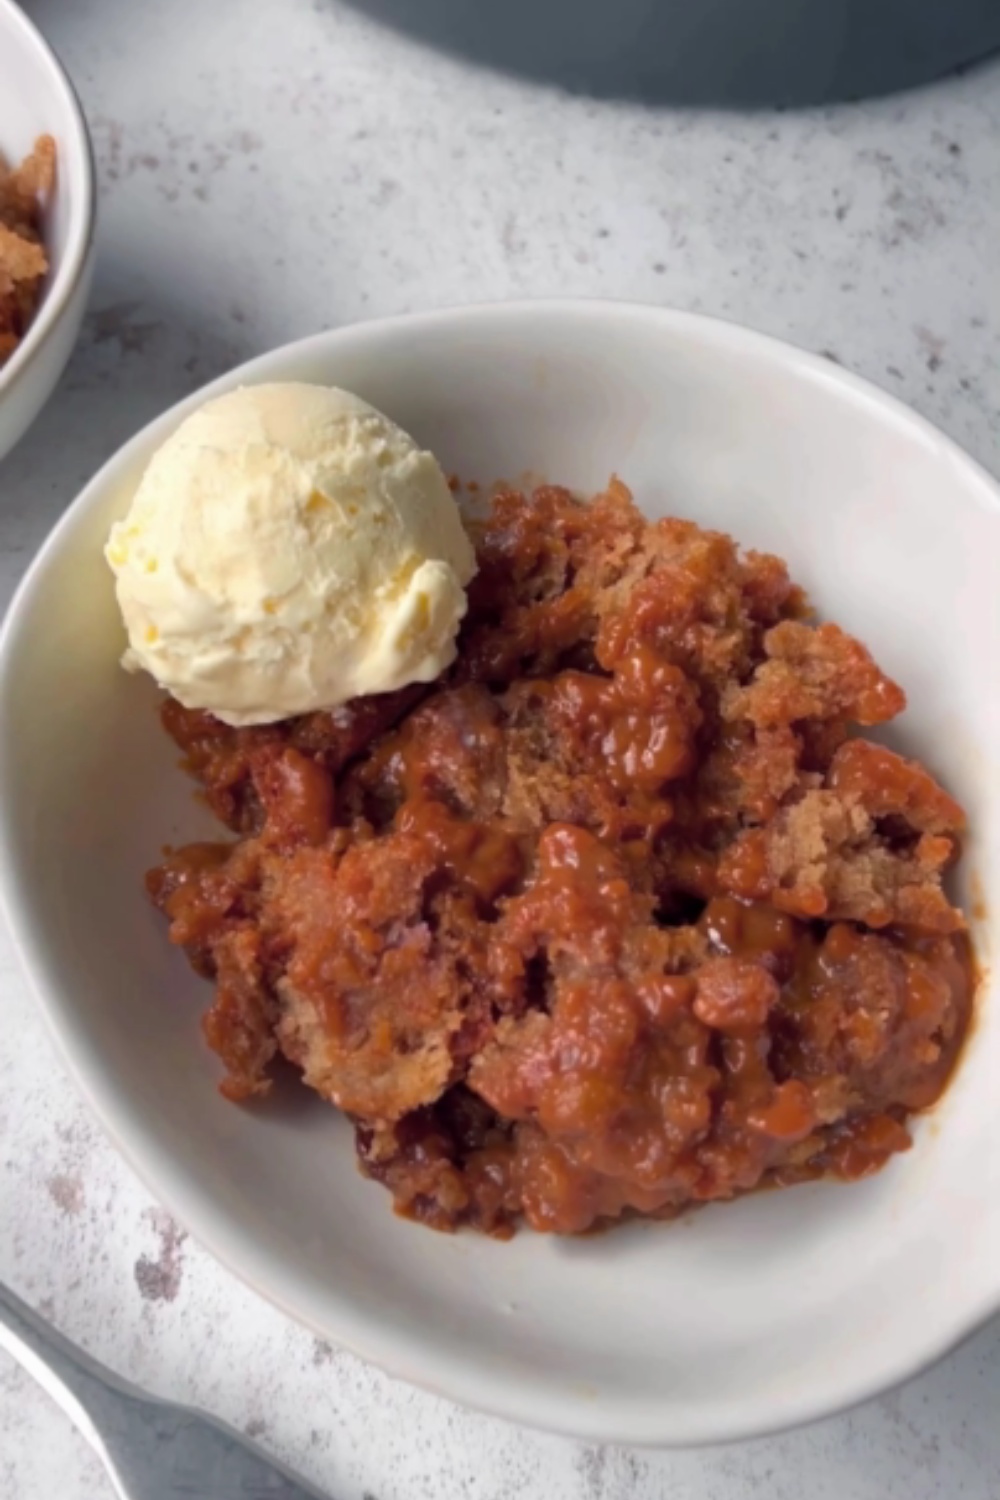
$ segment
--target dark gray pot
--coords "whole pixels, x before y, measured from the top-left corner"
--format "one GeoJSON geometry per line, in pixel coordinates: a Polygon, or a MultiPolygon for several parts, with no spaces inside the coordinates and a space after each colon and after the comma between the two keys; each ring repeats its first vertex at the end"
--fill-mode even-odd
{"type": "Polygon", "coordinates": [[[1000,0],[352,0],[357,7],[432,44],[505,70],[597,95],[641,98],[653,102],[746,105],[801,105],[879,94],[925,82],[1000,47],[1000,0]]]}

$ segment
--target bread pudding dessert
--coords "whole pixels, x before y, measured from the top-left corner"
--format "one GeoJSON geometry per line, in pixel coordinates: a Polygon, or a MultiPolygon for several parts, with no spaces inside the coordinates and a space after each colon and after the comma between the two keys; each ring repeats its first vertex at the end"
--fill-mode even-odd
{"type": "Polygon", "coordinates": [[[0,369],[20,344],[37,309],[49,264],[42,233],[43,204],[51,192],[55,176],[56,147],[53,137],[44,134],[38,138],[32,151],[17,167],[9,168],[0,157],[0,369]]]}
{"type": "Polygon", "coordinates": [[[239,728],[168,698],[162,719],[231,839],[173,850],[148,877],[148,890],[195,969],[215,986],[203,1031],[225,1068],[222,1091],[235,1102],[266,1095],[281,1058],[353,1122],[361,1170],[387,1187],[398,1211],[437,1229],[471,1228],[506,1237],[518,1226],[571,1235],[633,1215],[667,1218],[691,1206],[818,1177],[861,1178],[910,1145],[909,1119],[945,1089],[968,1024],[975,978],[965,923],[942,882],[959,854],[964,812],[925,768],[864,736],[902,711],[906,698],[860,643],[833,623],[815,623],[783,562],[685,520],[646,521],[619,481],[586,504],[559,487],[500,492],[473,535],[477,562],[455,660],[438,679],[274,723],[239,728]]]}

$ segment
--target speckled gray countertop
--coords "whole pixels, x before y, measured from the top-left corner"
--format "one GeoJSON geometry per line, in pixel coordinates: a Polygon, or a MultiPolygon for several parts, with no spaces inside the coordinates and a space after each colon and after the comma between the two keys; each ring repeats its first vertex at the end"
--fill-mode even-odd
{"type": "MultiPolygon", "coordinates": [[[[431,54],[324,0],[158,0],[39,0],[28,7],[74,74],[92,123],[100,172],[102,217],[96,284],[82,342],[50,407],[0,471],[0,608],[47,530],[95,467],[146,419],[230,365],[281,341],[361,318],[470,300],[568,293],[640,299],[721,314],[824,352],[910,401],[995,471],[1000,470],[1000,63],[901,98],[804,114],[724,115],[588,103],[491,75],[431,54]]],[[[242,1427],[343,1500],[803,1500],[993,1500],[1000,1492],[1000,1324],[986,1330],[924,1378],[847,1416],[783,1437],[721,1450],[662,1455],[587,1448],[513,1429],[396,1384],[289,1323],[201,1253],[150,1199],[98,1130],[56,1061],[4,935],[0,938],[0,1276],[102,1359],[159,1392],[204,1405],[242,1427]]],[[[101,1500],[110,1493],[95,1458],[36,1387],[0,1357],[0,1495],[5,1500],[101,1500]]]]}

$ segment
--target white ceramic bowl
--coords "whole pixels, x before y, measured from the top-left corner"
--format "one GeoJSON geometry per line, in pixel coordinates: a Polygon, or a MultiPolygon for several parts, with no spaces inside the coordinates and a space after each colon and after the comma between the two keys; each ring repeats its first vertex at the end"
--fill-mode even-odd
{"type": "MultiPolygon", "coordinates": [[[[832,1412],[914,1373],[1000,1307],[1000,1011],[988,986],[968,1052],[944,1104],[918,1127],[916,1148],[876,1178],[851,1186],[815,1185],[710,1208],[674,1225],[636,1225],[572,1243],[523,1234],[504,1245],[466,1234],[446,1238],[392,1217],[387,1194],[356,1174],[349,1128],[330,1109],[297,1088],[261,1108],[237,1109],[216,1094],[217,1066],[198,1033],[207,988],[191,974],[141,893],[141,876],[163,846],[210,830],[154,714],[155,692],[117,667],[122,636],[101,545],[152,452],[206,391],[165,414],[126,446],[87,487],[43,549],[13,606],[0,649],[0,892],[26,968],[65,1059],[107,1126],[154,1192],[235,1272],[306,1324],[402,1377],[510,1418],[595,1439],[684,1445],[754,1434],[832,1412]]],[[[897,741],[924,756],[968,806],[973,832],[963,870],[987,910],[1000,910],[1000,741],[996,585],[1000,506],[995,485],[944,437],[889,398],[829,363],[747,332],[702,318],[630,306],[558,303],[457,310],[329,332],[262,357],[209,387],[212,394],[248,381],[300,379],[344,384],[387,411],[464,477],[487,481],[533,471],[591,492],[617,470],[649,513],[680,512],[786,556],[820,608],[862,636],[912,695],[897,741]]],[[[980,953],[989,962],[991,935],[981,926],[980,953]]]]}
{"type": "Polygon", "coordinates": [[[40,134],[51,133],[57,144],[57,172],[55,189],[45,222],[45,240],[51,267],[41,302],[25,338],[0,370],[0,460],[11,449],[47,401],[74,347],[85,308],[90,281],[95,211],[94,173],[87,124],[66,73],[48,45],[13,0],[0,0],[0,151],[9,162],[17,162],[27,154],[40,134]]]}

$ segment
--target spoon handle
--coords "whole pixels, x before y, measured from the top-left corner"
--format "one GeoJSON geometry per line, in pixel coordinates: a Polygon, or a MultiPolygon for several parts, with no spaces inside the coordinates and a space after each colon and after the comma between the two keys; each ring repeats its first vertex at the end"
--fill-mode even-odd
{"type": "Polygon", "coordinates": [[[103,1461],[119,1500],[325,1500],[320,1492],[275,1463],[237,1431],[197,1411],[151,1397],[126,1382],[78,1348],[0,1282],[0,1347],[9,1352],[61,1407],[103,1461]]]}

